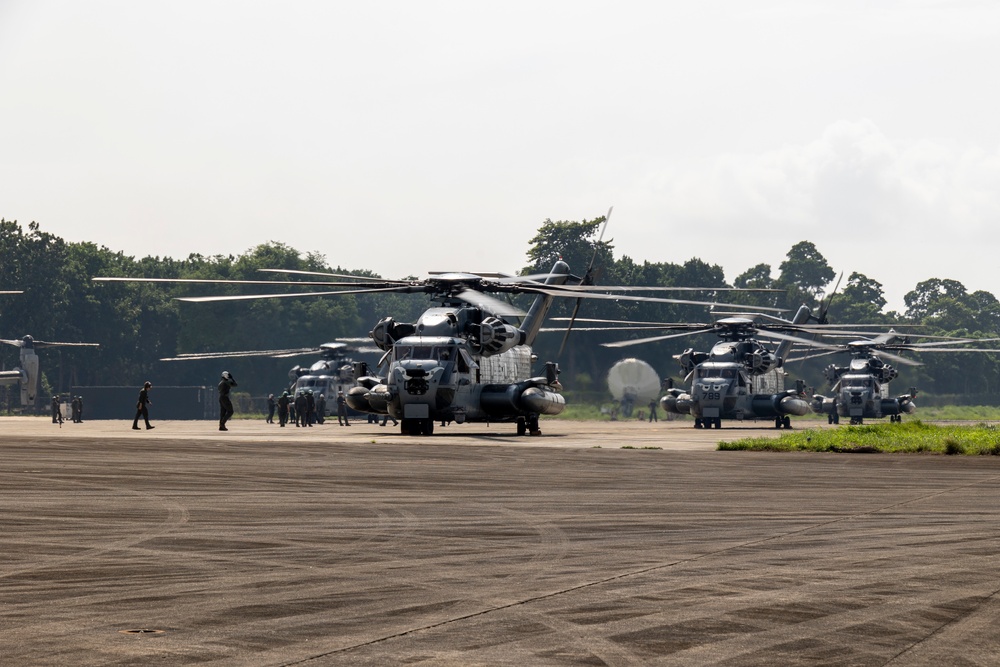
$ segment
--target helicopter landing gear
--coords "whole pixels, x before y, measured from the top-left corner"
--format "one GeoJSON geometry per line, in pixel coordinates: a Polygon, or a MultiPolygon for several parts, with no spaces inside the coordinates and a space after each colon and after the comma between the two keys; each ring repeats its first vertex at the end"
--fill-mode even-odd
{"type": "Polygon", "coordinates": [[[516,421],[517,436],[522,436],[526,434],[527,430],[526,421],[523,417],[518,417],[516,421]]]}
{"type": "Polygon", "coordinates": [[[699,429],[704,428],[703,420],[700,418],[696,418],[694,422],[694,428],[699,429]]]}
{"type": "Polygon", "coordinates": [[[695,421],[694,427],[699,429],[704,428],[712,428],[721,429],[721,418],[696,418],[695,421]]]}
{"type": "Polygon", "coordinates": [[[850,421],[850,425],[862,425],[863,423],[863,418],[859,417],[852,417],[850,421]]]}
{"type": "Polygon", "coordinates": [[[791,429],[791,423],[790,416],[787,415],[783,416],[779,416],[775,418],[775,429],[791,429]]]}
{"type": "Polygon", "coordinates": [[[401,420],[401,434],[414,436],[421,435],[433,435],[434,422],[430,419],[404,419],[401,420]]]}
{"type": "MultiPolygon", "coordinates": [[[[533,436],[542,435],[539,426],[539,416],[536,414],[529,414],[525,420],[525,427],[528,433],[533,436]]],[[[519,429],[520,431],[520,424],[519,429]]]]}
{"type": "Polygon", "coordinates": [[[901,423],[902,419],[901,415],[891,415],[890,418],[890,422],[893,423],[901,423]]]}

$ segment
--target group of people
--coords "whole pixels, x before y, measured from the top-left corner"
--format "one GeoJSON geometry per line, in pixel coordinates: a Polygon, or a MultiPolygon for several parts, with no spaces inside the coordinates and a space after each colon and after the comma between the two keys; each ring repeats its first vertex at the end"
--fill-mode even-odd
{"type": "MultiPolygon", "coordinates": [[[[71,410],[71,418],[74,423],[82,423],[83,400],[82,396],[72,396],[70,404],[71,410]]],[[[61,425],[63,423],[62,408],[61,402],[59,396],[52,396],[52,423],[57,423],[61,425]]]]}
{"type": "MultiPolygon", "coordinates": [[[[274,423],[274,416],[277,411],[279,426],[284,427],[290,420],[298,427],[310,427],[316,424],[325,424],[326,399],[324,394],[315,395],[311,389],[298,390],[294,398],[287,389],[276,400],[273,393],[268,395],[267,404],[268,408],[267,423],[274,423]]],[[[220,410],[219,431],[229,431],[226,425],[234,413],[233,405],[229,393],[237,384],[230,371],[223,371],[218,387],[220,410]]],[[[147,380],[139,393],[132,429],[141,430],[138,424],[140,418],[144,419],[146,430],[155,428],[149,421],[148,407],[152,404],[148,394],[153,385],[147,380]]],[[[339,391],[336,398],[338,422],[342,426],[349,426],[346,398],[343,391],[339,391]]],[[[73,398],[74,422],[82,420],[82,396],[73,398]]],[[[57,397],[53,397],[53,422],[63,423],[57,397]]]]}
{"type": "MultiPolygon", "coordinates": [[[[292,397],[290,392],[286,390],[276,400],[273,394],[268,394],[268,413],[266,423],[274,423],[274,416],[277,411],[279,427],[284,427],[290,421],[294,423],[296,427],[311,427],[315,424],[324,424],[326,412],[326,398],[324,394],[315,395],[311,389],[301,389],[292,397]]],[[[336,398],[338,421],[341,426],[349,426],[346,399],[343,391],[339,391],[336,398]]]]}

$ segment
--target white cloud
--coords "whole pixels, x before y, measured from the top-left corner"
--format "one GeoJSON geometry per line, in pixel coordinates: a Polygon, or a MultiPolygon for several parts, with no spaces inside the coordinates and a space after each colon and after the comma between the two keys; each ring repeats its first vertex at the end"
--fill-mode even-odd
{"type": "MultiPolygon", "coordinates": [[[[667,243],[694,232],[697,242],[686,240],[670,254],[673,261],[696,254],[708,261],[723,264],[730,278],[762,260],[777,267],[790,246],[801,239],[813,241],[836,269],[862,272],[883,282],[898,307],[903,293],[927,277],[950,277],[965,282],[968,288],[1000,292],[1000,281],[993,278],[987,247],[995,248],[1000,236],[1000,152],[928,140],[910,143],[891,140],[871,120],[841,121],[830,124],[817,139],[804,144],[783,146],[757,155],[727,154],[680,167],[676,164],[647,174],[635,195],[649,221],[668,221],[661,225],[647,224],[644,234],[653,234],[656,226],[667,243]]],[[[618,247],[634,257],[651,259],[648,247],[626,241],[618,247]]]]}

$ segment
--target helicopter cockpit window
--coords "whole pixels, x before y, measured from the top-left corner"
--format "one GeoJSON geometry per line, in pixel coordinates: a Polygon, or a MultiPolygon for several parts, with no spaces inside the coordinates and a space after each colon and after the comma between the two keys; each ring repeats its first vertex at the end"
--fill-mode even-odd
{"type": "Polygon", "coordinates": [[[698,368],[696,375],[697,378],[723,378],[732,379],[737,377],[737,370],[733,368],[698,368]]]}
{"type": "Polygon", "coordinates": [[[467,351],[463,349],[459,349],[458,362],[458,372],[467,373],[474,369],[478,368],[478,364],[474,361],[467,351]]]}

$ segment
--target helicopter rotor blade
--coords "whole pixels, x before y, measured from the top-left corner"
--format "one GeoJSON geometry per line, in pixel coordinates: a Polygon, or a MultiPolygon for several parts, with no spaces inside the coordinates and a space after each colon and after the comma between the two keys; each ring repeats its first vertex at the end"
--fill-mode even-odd
{"type": "Polygon", "coordinates": [[[274,273],[283,273],[299,275],[324,276],[338,278],[347,278],[357,282],[366,282],[409,284],[408,281],[400,280],[389,280],[381,278],[365,276],[314,271],[268,268],[258,269],[259,272],[274,273]]]}
{"type": "Polygon", "coordinates": [[[526,313],[512,304],[500,300],[487,294],[474,290],[468,289],[462,291],[455,295],[459,299],[499,317],[509,316],[514,317],[525,317],[526,313]]]}
{"type": "Polygon", "coordinates": [[[42,348],[43,347],[100,347],[100,343],[72,342],[58,342],[34,340],[33,343],[34,347],[42,348]]]}
{"type": "Polygon", "coordinates": [[[248,357],[256,357],[269,356],[273,357],[288,356],[296,356],[310,354],[315,354],[320,352],[319,348],[311,348],[284,349],[272,350],[259,350],[237,351],[206,353],[186,353],[180,354],[175,357],[161,358],[160,361],[190,361],[233,358],[248,357]]]}
{"type": "Polygon", "coordinates": [[[680,333],[646,338],[612,342],[606,343],[601,343],[602,346],[612,348],[619,348],[677,338],[705,333],[714,332],[714,328],[701,329],[703,330],[689,331],[680,333]]]}
{"type": "Polygon", "coordinates": [[[881,358],[881,357],[902,365],[915,366],[919,366],[923,365],[922,362],[915,361],[883,350],[874,350],[872,353],[881,358]]]}
{"type": "Polygon", "coordinates": [[[834,355],[840,352],[845,352],[845,350],[828,350],[784,359],[783,364],[803,361],[811,359],[834,355]]]}
{"type": "MultiPolygon", "coordinates": [[[[97,282],[116,282],[149,283],[203,284],[230,285],[289,285],[293,286],[350,287],[369,286],[365,283],[353,282],[307,281],[248,280],[207,279],[161,278],[105,277],[94,277],[90,280],[97,282]]],[[[394,285],[393,281],[379,281],[380,283],[394,285]]]]}
{"type": "MultiPolygon", "coordinates": [[[[579,293],[575,294],[548,287],[544,288],[529,286],[522,289],[527,292],[538,293],[559,297],[582,298],[659,303],[706,306],[714,306],[718,305],[729,306],[735,305],[713,302],[664,298],[658,297],[645,297],[625,295],[590,293],[579,293]]],[[[766,308],[766,310],[777,312],[787,312],[782,308],[766,308]]]]}
{"type": "Polygon", "coordinates": [[[341,290],[317,292],[284,293],[276,294],[235,295],[221,296],[189,297],[176,297],[174,300],[193,303],[200,303],[234,301],[261,299],[302,297],[332,295],[359,294],[385,292],[419,292],[428,291],[424,289],[412,289],[413,286],[406,285],[398,287],[372,288],[353,290],[341,290]]]}
{"type": "Polygon", "coordinates": [[[770,330],[762,329],[757,332],[758,337],[790,341],[796,343],[805,345],[816,348],[838,351],[843,347],[835,345],[824,343],[817,341],[794,336],[770,330]]]}

